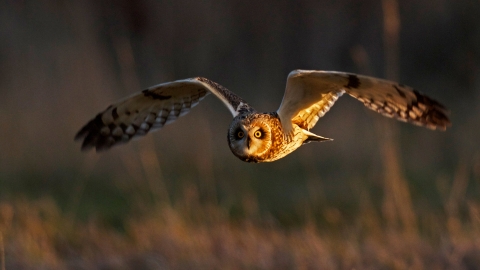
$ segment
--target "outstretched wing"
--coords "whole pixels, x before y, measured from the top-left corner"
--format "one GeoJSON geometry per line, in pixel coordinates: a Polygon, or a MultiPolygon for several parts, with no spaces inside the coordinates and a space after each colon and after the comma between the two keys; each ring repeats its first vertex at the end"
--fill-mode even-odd
{"type": "Polygon", "coordinates": [[[107,149],[115,145],[126,142],[135,137],[143,135],[152,130],[159,129],[165,125],[174,121],[179,117],[185,115],[207,95],[212,93],[220,99],[227,107],[234,117],[243,111],[253,111],[253,109],[241,98],[224,87],[205,78],[199,77],[188,79],[165,83],[153,86],[110,106],[86,124],[75,136],[75,140],[83,139],[82,150],[87,150],[95,147],[97,151],[107,149]]]}
{"type": "Polygon", "coordinates": [[[322,71],[295,70],[289,74],[283,100],[277,112],[280,118],[286,133],[290,132],[294,123],[307,130],[313,127],[316,123],[330,108],[338,98],[345,92],[362,102],[367,107],[386,116],[432,129],[444,130],[451,124],[447,115],[448,111],[445,107],[436,101],[407,86],[393,82],[376,78],[342,72],[322,71]]]}

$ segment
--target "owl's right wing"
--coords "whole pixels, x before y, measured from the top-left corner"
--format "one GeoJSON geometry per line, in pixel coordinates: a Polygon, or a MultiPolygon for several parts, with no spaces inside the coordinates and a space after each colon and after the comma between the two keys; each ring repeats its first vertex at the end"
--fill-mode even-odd
{"type": "Polygon", "coordinates": [[[132,138],[143,135],[152,130],[159,129],[165,125],[174,121],[179,117],[185,115],[207,95],[212,93],[224,103],[234,117],[240,113],[246,111],[253,111],[253,109],[241,98],[221,85],[202,77],[188,79],[165,83],[153,86],[116,103],[111,105],[86,124],[75,136],[75,140],[83,139],[82,150],[87,150],[95,147],[97,151],[108,149],[113,146],[118,144],[127,142],[132,138]]]}
{"type": "Polygon", "coordinates": [[[320,117],[324,115],[341,95],[345,92],[363,103],[367,107],[386,116],[432,129],[439,129],[444,130],[451,124],[448,115],[448,110],[442,105],[436,101],[407,86],[390,81],[349,73],[329,71],[303,70],[294,70],[289,74],[283,100],[277,112],[280,118],[283,127],[286,134],[290,134],[294,123],[307,130],[314,126],[320,117]]]}

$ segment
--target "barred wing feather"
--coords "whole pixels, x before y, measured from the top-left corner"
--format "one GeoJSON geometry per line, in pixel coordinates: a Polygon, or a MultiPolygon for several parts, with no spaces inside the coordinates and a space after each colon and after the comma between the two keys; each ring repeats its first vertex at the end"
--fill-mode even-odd
{"type": "Polygon", "coordinates": [[[150,131],[162,128],[165,125],[174,122],[177,118],[186,114],[202,100],[208,94],[212,93],[220,99],[234,116],[238,115],[239,111],[246,110],[254,110],[248,104],[239,97],[222,86],[205,78],[197,77],[198,78],[185,79],[153,86],[108,107],[85,125],[77,134],[75,138],[77,140],[83,139],[82,150],[87,150],[95,147],[97,151],[108,149],[112,146],[130,141],[133,138],[144,135],[150,131]]]}
{"type": "Polygon", "coordinates": [[[432,129],[445,130],[450,124],[447,110],[443,105],[423,94],[407,86],[389,81],[371,77],[341,72],[305,70],[293,70],[288,77],[284,98],[277,112],[282,122],[282,126],[288,134],[292,129],[292,122],[307,130],[313,127],[316,123],[331,107],[342,94],[346,93],[360,101],[367,107],[386,116],[432,129]]]}

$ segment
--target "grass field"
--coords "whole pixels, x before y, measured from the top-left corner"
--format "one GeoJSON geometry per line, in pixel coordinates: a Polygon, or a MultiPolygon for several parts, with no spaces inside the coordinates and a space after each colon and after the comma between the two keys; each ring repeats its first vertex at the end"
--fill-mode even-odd
{"type": "MultiPolygon", "coordinates": [[[[468,174],[471,168],[461,165],[451,179],[438,179],[437,186],[432,187],[443,202],[440,208],[426,207],[425,198],[418,198],[406,203],[393,197],[409,197],[408,192],[380,199],[367,188],[351,191],[347,206],[311,196],[289,202],[292,208],[270,206],[254,192],[239,195],[238,201],[232,202],[230,198],[216,198],[221,202],[214,202],[211,197],[203,198],[201,189],[195,183],[185,184],[172,202],[155,200],[158,196],[149,190],[132,192],[132,189],[91,180],[82,187],[36,198],[12,194],[0,204],[0,226],[3,238],[1,243],[6,269],[214,269],[476,269],[480,263],[480,203],[475,198],[465,199],[469,182],[468,174]]],[[[55,190],[48,182],[43,184],[46,190],[55,190]]]]}

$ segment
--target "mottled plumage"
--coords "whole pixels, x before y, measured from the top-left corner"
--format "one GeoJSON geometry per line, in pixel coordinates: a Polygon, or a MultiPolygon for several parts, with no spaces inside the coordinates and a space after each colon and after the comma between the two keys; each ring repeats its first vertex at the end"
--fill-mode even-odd
{"type": "Polygon", "coordinates": [[[332,140],[314,134],[309,131],[331,107],[339,97],[346,93],[362,102],[365,106],[386,116],[432,129],[445,130],[450,124],[445,107],[436,101],[407,86],[384,80],[360,75],[339,72],[296,70],[289,73],[284,98],[277,112],[258,113],[241,98],[221,85],[201,77],[182,80],[156,85],[112,105],[100,113],[79,131],[74,139],[83,139],[82,150],[92,149],[103,150],[115,145],[127,142],[133,138],[144,135],[151,130],[158,129],[187,113],[207,95],[212,93],[226,105],[234,117],[228,131],[228,142],[233,154],[245,162],[265,162],[277,160],[289,154],[305,143],[313,141],[323,141],[332,140]]]}

